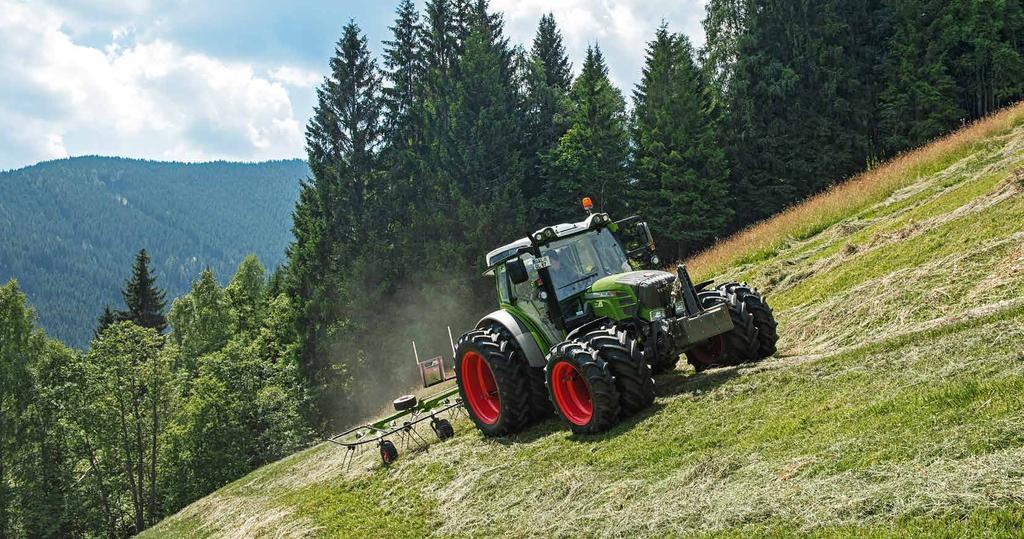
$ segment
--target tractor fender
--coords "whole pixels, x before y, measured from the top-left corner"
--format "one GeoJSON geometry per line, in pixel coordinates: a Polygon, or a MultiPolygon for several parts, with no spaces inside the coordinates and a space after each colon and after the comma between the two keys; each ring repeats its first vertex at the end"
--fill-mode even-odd
{"type": "Polygon", "coordinates": [[[530,366],[541,368],[545,366],[546,359],[534,337],[527,327],[517,318],[509,312],[502,310],[498,310],[487,315],[478,322],[477,328],[481,328],[490,323],[496,323],[507,329],[514,337],[519,347],[523,352],[530,366]]]}

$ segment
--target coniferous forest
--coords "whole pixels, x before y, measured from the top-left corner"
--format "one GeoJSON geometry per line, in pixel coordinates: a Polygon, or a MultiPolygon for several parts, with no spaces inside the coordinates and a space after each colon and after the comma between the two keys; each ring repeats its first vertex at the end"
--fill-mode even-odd
{"type": "Polygon", "coordinates": [[[430,355],[448,351],[446,324],[459,334],[495,305],[491,281],[482,277],[485,251],[547,223],[581,219],[578,198],[592,195],[599,209],[618,217],[641,212],[651,224],[664,260],[681,258],[804,197],[1024,97],[1024,11],[1019,0],[791,1],[709,0],[702,48],[665,26],[649,37],[641,81],[636,88],[615,88],[599,43],[591,44],[574,67],[553,17],[541,17],[532,43],[511,43],[500,16],[482,0],[428,0],[421,10],[407,0],[398,5],[390,39],[373,48],[354,21],[343,26],[306,131],[310,177],[301,185],[284,266],[270,274],[254,256],[244,260],[223,287],[210,269],[194,276],[190,291],[172,300],[163,290],[167,277],[153,270],[144,244],[126,274],[122,305],[95,305],[96,332],[86,352],[79,353],[44,335],[16,281],[0,288],[0,536],[121,536],[134,534],[210,491],[375,411],[415,381],[410,340],[430,355]]]}

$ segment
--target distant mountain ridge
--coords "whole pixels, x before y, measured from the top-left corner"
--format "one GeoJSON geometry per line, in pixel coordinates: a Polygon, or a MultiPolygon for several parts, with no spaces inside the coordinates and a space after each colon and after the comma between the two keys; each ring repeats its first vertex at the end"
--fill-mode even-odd
{"type": "Polygon", "coordinates": [[[121,306],[120,288],[128,274],[136,250],[146,248],[152,259],[159,285],[167,290],[169,300],[185,291],[203,268],[210,267],[221,281],[227,280],[246,254],[255,253],[269,270],[284,261],[284,251],[291,238],[291,213],[299,192],[300,181],[310,175],[306,162],[298,159],[255,163],[212,162],[200,163],[163,162],[113,157],[88,156],[49,161],[20,169],[0,172],[0,283],[15,277],[37,310],[39,321],[48,334],[78,348],[87,347],[95,320],[104,304],[121,306]]]}

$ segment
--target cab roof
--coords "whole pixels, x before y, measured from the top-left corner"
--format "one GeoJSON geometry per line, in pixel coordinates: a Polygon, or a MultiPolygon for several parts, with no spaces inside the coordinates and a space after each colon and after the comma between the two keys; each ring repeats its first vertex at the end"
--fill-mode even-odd
{"type": "MultiPolygon", "coordinates": [[[[564,223],[542,228],[533,234],[536,235],[549,229],[554,230],[556,239],[575,235],[598,226],[604,226],[611,222],[606,213],[596,213],[588,216],[585,220],[573,223],[564,223]]],[[[531,246],[530,239],[524,237],[490,251],[485,257],[485,261],[488,271],[495,266],[515,256],[522,248],[531,246]]]]}

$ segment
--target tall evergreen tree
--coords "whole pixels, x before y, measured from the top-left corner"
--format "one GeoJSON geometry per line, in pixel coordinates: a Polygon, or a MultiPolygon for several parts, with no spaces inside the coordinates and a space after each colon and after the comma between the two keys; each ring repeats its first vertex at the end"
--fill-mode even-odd
{"type": "Polygon", "coordinates": [[[523,229],[523,207],[520,189],[523,179],[523,165],[519,150],[521,131],[516,108],[517,98],[513,80],[511,57],[500,27],[485,12],[479,14],[466,41],[464,53],[460,60],[461,76],[456,89],[456,101],[452,104],[453,120],[454,187],[460,192],[464,211],[476,216],[474,220],[462,219],[466,235],[465,242],[467,249],[462,258],[479,269],[478,245],[495,245],[507,238],[508,231],[523,229]]]}
{"type": "Polygon", "coordinates": [[[150,265],[150,259],[145,249],[141,249],[135,259],[132,270],[132,275],[126,283],[122,291],[122,296],[127,307],[126,311],[120,313],[119,319],[131,321],[141,327],[154,329],[161,334],[168,325],[164,314],[165,304],[165,292],[156,286],[156,277],[151,274],[150,265]]]}
{"type": "Polygon", "coordinates": [[[588,48],[581,72],[571,88],[572,108],[570,113],[571,125],[552,153],[552,165],[559,178],[550,195],[552,217],[560,221],[579,219],[579,198],[588,195],[593,196],[598,210],[621,214],[626,210],[624,195],[627,191],[626,172],[628,153],[628,132],[626,126],[625,104],[620,91],[611,84],[602,53],[596,45],[588,48]]]}
{"type": "Polygon", "coordinates": [[[352,263],[373,232],[367,228],[368,204],[379,190],[378,152],[381,141],[380,116],[380,75],[357,25],[350,22],[345,27],[330,63],[331,73],[318,90],[318,102],[306,131],[307,147],[313,180],[303,186],[293,218],[293,230],[296,240],[289,248],[289,292],[298,311],[296,321],[300,336],[300,367],[311,389],[313,400],[309,412],[320,428],[327,430],[345,406],[345,394],[341,387],[344,369],[336,367],[346,358],[337,358],[332,349],[349,319],[346,309],[352,298],[347,294],[350,284],[346,280],[352,263]]]}
{"type": "Polygon", "coordinates": [[[525,169],[523,195],[531,207],[530,223],[532,228],[551,221],[550,208],[554,206],[546,202],[552,192],[556,192],[557,175],[552,173],[549,166],[551,153],[569,127],[568,112],[571,106],[568,95],[572,83],[571,68],[561,36],[551,13],[541,17],[526,67],[525,81],[523,154],[525,169]]]}
{"type": "Polygon", "coordinates": [[[112,309],[109,305],[105,305],[100,315],[97,320],[97,326],[94,331],[93,338],[97,337],[109,326],[118,321],[118,313],[112,309]]]}
{"type": "Polygon", "coordinates": [[[563,39],[552,14],[548,13],[542,16],[538,25],[537,31],[533,39],[530,56],[540,62],[543,68],[544,84],[568,92],[572,82],[571,66],[563,43],[563,39]]]}
{"type": "Polygon", "coordinates": [[[731,216],[727,204],[728,171],[724,152],[718,142],[716,128],[709,116],[710,98],[693,57],[693,49],[685,35],[671,35],[663,24],[649,45],[642,79],[634,94],[634,109],[632,127],[634,192],[636,207],[651,223],[662,252],[678,259],[707,244],[723,231],[731,216]]]}

